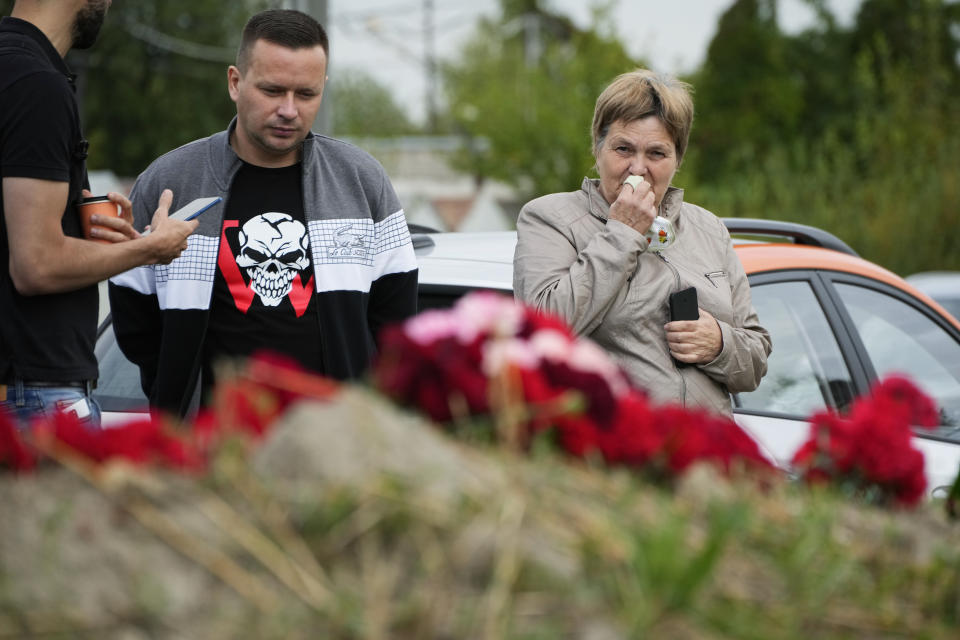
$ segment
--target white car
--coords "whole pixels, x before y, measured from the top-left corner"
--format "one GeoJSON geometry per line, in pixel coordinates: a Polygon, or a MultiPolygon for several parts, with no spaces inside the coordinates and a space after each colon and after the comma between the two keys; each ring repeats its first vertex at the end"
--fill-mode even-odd
{"type": "Polygon", "coordinates": [[[960,271],[930,271],[917,273],[906,277],[906,281],[935,300],[956,318],[960,318],[960,271]]]}
{"type": "MultiPolygon", "coordinates": [[[[757,391],[733,395],[735,419],[760,445],[762,450],[775,462],[784,467],[809,433],[808,418],[818,409],[846,409],[854,398],[867,392],[873,382],[895,372],[907,374],[940,406],[942,424],[936,431],[919,430],[913,441],[925,454],[928,486],[932,492],[951,484],[960,469],[960,323],[939,305],[894,274],[860,258],[840,240],[821,230],[801,225],[761,220],[725,219],[732,234],[748,234],[753,240],[735,240],[735,246],[749,276],[754,304],[762,323],[772,334],[774,349],[768,363],[768,372],[757,391]],[[758,241],[767,235],[782,238],[776,242],[758,241]]],[[[412,227],[419,268],[419,309],[444,308],[466,293],[481,288],[511,294],[516,232],[435,233],[412,227]]],[[[127,419],[129,411],[142,411],[145,404],[136,370],[119,352],[108,320],[102,325],[97,347],[101,379],[95,395],[103,407],[105,425],[127,419]]]]}

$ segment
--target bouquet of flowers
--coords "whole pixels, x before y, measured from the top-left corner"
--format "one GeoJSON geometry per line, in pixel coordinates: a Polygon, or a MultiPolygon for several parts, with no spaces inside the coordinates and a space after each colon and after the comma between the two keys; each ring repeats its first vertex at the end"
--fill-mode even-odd
{"type": "Polygon", "coordinates": [[[575,336],[562,320],[527,307],[509,297],[489,292],[476,292],[463,297],[452,309],[427,311],[384,332],[381,355],[374,369],[375,385],[401,403],[417,407],[439,423],[453,427],[472,418],[492,416],[494,422],[509,414],[509,439],[526,447],[535,435],[547,432],[563,450],[577,457],[599,456],[609,464],[627,465],[661,477],[672,477],[697,461],[710,461],[729,471],[736,460],[753,466],[770,467],[752,439],[730,420],[678,407],[653,407],[642,391],[633,387],[619,366],[592,341],[575,336]]]}
{"type": "Polygon", "coordinates": [[[915,505],[923,497],[926,487],[923,454],[911,444],[911,426],[932,427],[940,423],[936,405],[906,378],[893,376],[877,384],[869,396],[857,400],[846,418],[826,411],[812,417],[809,438],[795,454],[792,463],[808,483],[831,483],[877,504],[915,505]]]}

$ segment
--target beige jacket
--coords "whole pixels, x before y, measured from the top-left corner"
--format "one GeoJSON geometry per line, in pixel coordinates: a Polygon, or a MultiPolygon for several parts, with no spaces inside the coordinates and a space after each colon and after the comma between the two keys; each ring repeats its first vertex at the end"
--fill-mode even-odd
{"type": "Polygon", "coordinates": [[[759,323],[745,273],[722,221],[702,208],[683,202],[683,190],[669,188],[659,212],[672,221],[677,241],[660,254],[648,251],[645,237],[627,225],[608,218],[609,205],[599,192],[598,181],[585,178],[580,191],[543,196],[526,204],[519,214],[514,269],[514,296],[538,308],[564,316],[578,334],[588,336],[613,355],[636,384],[647,390],[655,403],[675,402],[731,415],[730,392],[754,391],[765,373],[772,342],[768,333],[759,323]],[[669,320],[668,294],[690,286],[697,288],[699,306],[717,318],[723,338],[721,354],[710,363],[678,368],[669,354],[664,327],[669,320]]]}

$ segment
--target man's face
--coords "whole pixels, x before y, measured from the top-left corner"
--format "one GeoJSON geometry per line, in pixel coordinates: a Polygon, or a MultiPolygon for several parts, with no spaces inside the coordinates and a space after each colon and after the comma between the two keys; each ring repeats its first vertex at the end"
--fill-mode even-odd
{"type": "Polygon", "coordinates": [[[111,4],[112,0],[88,0],[84,6],[79,10],[75,18],[72,30],[72,49],[86,49],[91,47],[95,42],[102,26],[108,9],[111,4]]]}
{"type": "Polygon", "coordinates": [[[251,48],[245,74],[232,65],[228,70],[228,88],[231,99],[237,104],[238,121],[234,143],[237,154],[246,161],[259,166],[271,167],[288,166],[297,162],[301,143],[309,132],[320,106],[326,77],[326,54],[321,46],[292,49],[263,40],[257,40],[251,48]]]}

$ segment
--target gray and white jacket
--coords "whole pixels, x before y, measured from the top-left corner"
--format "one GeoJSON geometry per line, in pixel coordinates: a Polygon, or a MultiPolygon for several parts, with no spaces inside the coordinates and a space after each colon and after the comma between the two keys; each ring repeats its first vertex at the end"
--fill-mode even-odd
{"type": "MultiPolygon", "coordinates": [[[[365,372],[376,353],[376,339],[382,326],[402,320],[417,312],[417,265],[402,206],[382,166],[370,155],[349,143],[310,133],[303,143],[302,162],[303,204],[318,298],[318,331],[325,374],[338,379],[358,378],[365,372]],[[343,229],[348,228],[349,247],[345,246],[343,229]]],[[[227,130],[185,145],[158,158],[138,178],[131,193],[135,228],[142,230],[149,223],[163,188],[174,192],[172,211],[198,197],[221,196],[224,202],[200,217],[198,229],[189,237],[187,250],[170,264],[138,267],[110,279],[109,289],[114,328],[121,351],[140,368],[142,387],[154,408],[184,416],[195,402],[201,373],[203,347],[220,248],[223,214],[233,180],[242,163],[229,144],[229,136],[236,124],[235,118],[227,130]]]]}

